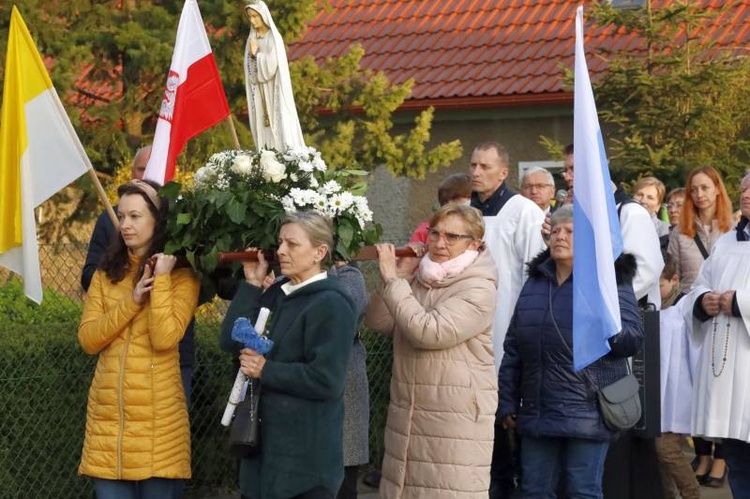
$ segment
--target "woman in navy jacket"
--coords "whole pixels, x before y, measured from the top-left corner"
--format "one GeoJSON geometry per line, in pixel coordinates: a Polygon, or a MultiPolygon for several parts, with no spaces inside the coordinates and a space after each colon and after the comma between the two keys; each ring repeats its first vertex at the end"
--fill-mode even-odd
{"type": "Polygon", "coordinates": [[[609,444],[616,433],[606,427],[598,407],[597,390],[625,376],[628,371],[624,359],[636,353],[641,346],[643,335],[640,315],[631,284],[636,268],[635,259],[629,255],[622,255],[616,263],[622,331],[609,340],[611,352],[586,368],[589,376],[574,371],[572,354],[573,290],[573,207],[563,207],[552,215],[550,248],[529,263],[529,277],[521,292],[504,344],[504,355],[499,372],[500,414],[505,425],[518,428],[521,438],[522,494],[524,498],[553,497],[561,474],[565,474],[568,497],[602,497],[601,484],[604,462],[609,444]]]}

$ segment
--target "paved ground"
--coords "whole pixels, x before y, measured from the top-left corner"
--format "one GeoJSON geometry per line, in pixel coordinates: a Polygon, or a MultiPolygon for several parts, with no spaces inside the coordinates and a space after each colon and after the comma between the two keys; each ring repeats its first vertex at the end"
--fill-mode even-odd
{"type": "MultiPolygon", "coordinates": [[[[732,495],[727,485],[720,489],[701,487],[701,499],[732,499],[732,495]]],[[[377,499],[378,495],[376,490],[365,486],[363,486],[358,495],[358,499],[377,499]]]]}
{"type": "MultiPolygon", "coordinates": [[[[732,499],[732,495],[727,484],[725,484],[723,488],[718,489],[705,487],[701,487],[701,499],[732,499]]],[[[358,499],[378,499],[378,494],[376,490],[360,482],[359,489],[358,499]]],[[[211,499],[239,499],[239,494],[212,497],[211,499]]]]}
{"type": "MultiPolygon", "coordinates": [[[[723,488],[719,489],[701,487],[701,499],[732,499],[732,495],[726,483],[723,488]]],[[[369,487],[361,483],[359,489],[358,499],[377,499],[378,497],[377,490],[369,487]]],[[[234,495],[229,495],[219,496],[211,499],[239,499],[239,494],[234,495]]]]}

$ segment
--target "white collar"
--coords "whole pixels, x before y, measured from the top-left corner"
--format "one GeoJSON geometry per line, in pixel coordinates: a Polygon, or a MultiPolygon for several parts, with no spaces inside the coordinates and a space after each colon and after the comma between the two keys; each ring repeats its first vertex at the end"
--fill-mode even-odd
{"type": "Polygon", "coordinates": [[[292,284],[290,281],[280,286],[285,295],[289,295],[295,291],[300,289],[303,287],[313,283],[327,278],[327,272],[323,271],[317,274],[298,284],[292,284]]]}

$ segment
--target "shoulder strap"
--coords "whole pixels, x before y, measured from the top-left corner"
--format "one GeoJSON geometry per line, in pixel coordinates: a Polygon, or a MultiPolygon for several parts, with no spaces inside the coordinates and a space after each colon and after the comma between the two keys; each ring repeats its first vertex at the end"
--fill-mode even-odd
{"type": "Polygon", "coordinates": [[[700,238],[697,232],[694,236],[694,240],[696,244],[704,259],[705,261],[709,256],[709,254],[706,248],[700,238]]]}
{"type": "MultiPolygon", "coordinates": [[[[571,359],[574,355],[570,346],[567,342],[563,336],[561,332],[554,316],[552,305],[552,283],[550,280],[549,284],[548,303],[548,308],[550,317],[556,331],[561,341],[571,355],[571,359]]],[[[581,373],[585,379],[595,390],[599,390],[597,385],[586,370],[587,369],[582,369],[581,373]]]]}
{"type": "MultiPolygon", "coordinates": [[[[552,283],[550,280],[549,285],[549,300],[548,305],[550,317],[557,333],[561,341],[571,355],[571,357],[574,355],[572,349],[563,336],[555,319],[552,306],[552,283]]],[[[600,389],[587,370],[587,368],[585,368],[580,371],[587,382],[597,391],[600,389]]],[[[629,374],[631,373],[629,362],[626,359],[625,363],[629,374]]]]}

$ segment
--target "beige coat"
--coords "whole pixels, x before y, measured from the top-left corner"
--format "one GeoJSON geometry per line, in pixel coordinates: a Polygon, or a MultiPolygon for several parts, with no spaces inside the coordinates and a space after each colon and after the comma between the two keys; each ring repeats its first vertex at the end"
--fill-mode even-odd
{"type": "MultiPolygon", "coordinates": [[[[694,239],[687,236],[681,233],[679,226],[673,228],[670,234],[669,243],[667,251],[675,262],[677,271],[680,277],[681,289],[684,292],[688,292],[697,276],[704,259],[694,239]]],[[[710,254],[715,243],[722,234],[720,231],[718,221],[713,220],[711,230],[708,234],[699,223],[695,223],[695,230],[710,256],[710,254]]]]}
{"type": "Polygon", "coordinates": [[[459,275],[432,289],[417,279],[411,285],[405,279],[395,279],[387,283],[382,291],[372,296],[366,317],[366,324],[379,333],[393,336],[394,353],[380,496],[386,498],[487,498],[493,446],[495,414],[498,402],[492,336],[498,272],[488,251],[482,251],[474,263],[459,275]]]}

